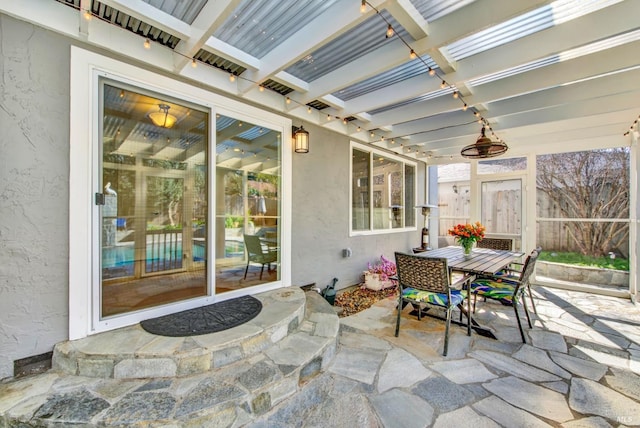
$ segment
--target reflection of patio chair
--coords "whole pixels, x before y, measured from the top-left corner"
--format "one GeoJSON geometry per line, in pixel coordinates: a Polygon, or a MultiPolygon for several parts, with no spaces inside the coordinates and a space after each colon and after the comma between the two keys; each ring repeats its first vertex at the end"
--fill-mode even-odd
{"type": "Polygon", "coordinates": [[[539,246],[529,255],[522,266],[522,271],[505,270],[501,275],[481,277],[472,282],[471,287],[471,291],[474,295],[473,312],[475,312],[477,295],[499,301],[505,305],[512,305],[513,307],[523,343],[527,343],[517,307],[521,300],[529,327],[532,328],[532,325],[524,294],[528,293],[535,311],[535,306],[531,292],[530,285],[530,277],[534,270],[541,248],[539,246]]]}
{"type": "Polygon", "coordinates": [[[244,234],[245,247],[247,252],[247,265],[245,271],[244,278],[245,280],[248,272],[249,264],[252,263],[261,264],[260,279],[262,279],[263,271],[265,265],[268,265],[268,270],[270,270],[270,264],[277,262],[277,252],[275,251],[263,250],[262,244],[258,236],[244,234]]]}
{"type": "MultiPolygon", "coordinates": [[[[425,304],[446,309],[446,322],[443,355],[446,356],[448,349],[449,329],[453,308],[458,307],[463,314],[464,310],[463,305],[464,296],[460,289],[462,285],[470,280],[470,276],[465,276],[459,279],[455,283],[451,284],[446,258],[429,258],[395,252],[398,282],[400,286],[399,295],[399,302],[395,335],[398,336],[399,332],[401,312],[405,303],[410,303],[417,307],[418,319],[420,319],[422,310],[420,305],[425,304]]],[[[468,319],[467,326],[467,334],[471,334],[470,315],[468,309],[466,313],[468,319]]]]}

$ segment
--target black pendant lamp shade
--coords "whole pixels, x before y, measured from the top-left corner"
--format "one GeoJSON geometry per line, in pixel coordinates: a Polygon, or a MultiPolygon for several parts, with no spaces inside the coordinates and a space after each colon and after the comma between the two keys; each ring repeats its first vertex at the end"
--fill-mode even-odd
{"type": "Polygon", "coordinates": [[[481,130],[481,135],[474,144],[466,146],[461,150],[461,156],[474,159],[479,158],[491,158],[505,153],[508,149],[506,143],[499,141],[495,142],[493,141],[485,135],[485,127],[483,126],[481,130]]]}

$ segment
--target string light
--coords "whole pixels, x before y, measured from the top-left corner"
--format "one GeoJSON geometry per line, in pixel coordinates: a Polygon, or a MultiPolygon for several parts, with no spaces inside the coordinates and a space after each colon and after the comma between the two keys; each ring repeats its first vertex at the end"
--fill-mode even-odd
{"type": "Polygon", "coordinates": [[[622,135],[626,136],[630,135],[630,134],[634,129],[638,123],[640,119],[640,114],[637,119],[635,119],[631,126],[630,126],[628,131],[627,131],[622,135]]]}
{"type": "Polygon", "coordinates": [[[357,132],[361,132],[361,128],[359,125],[357,128],[357,132]]]}
{"type": "Polygon", "coordinates": [[[362,0],[360,10],[361,13],[365,13],[367,9],[367,5],[366,0],[362,0]]]}
{"type": "Polygon", "coordinates": [[[196,68],[197,66],[197,62],[195,58],[193,58],[191,63],[192,67],[192,68],[196,68]]]}
{"type": "Polygon", "coordinates": [[[229,77],[230,82],[235,82],[236,78],[237,77],[233,74],[230,74],[229,77]]]}
{"type": "Polygon", "coordinates": [[[416,59],[417,55],[413,49],[410,50],[410,54],[409,56],[411,60],[416,59]]]}
{"type": "Polygon", "coordinates": [[[347,119],[345,117],[342,122],[343,122],[344,125],[347,125],[348,123],[347,119]]]}
{"type": "Polygon", "coordinates": [[[149,39],[148,38],[146,39],[145,40],[143,45],[145,49],[149,49],[151,48],[151,44],[149,39]]]}
{"type": "Polygon", "coordinates": [[[312,113],[312,110],[310,106],[307,108],[307,113],[310,114],[312,113]]]}
{"type": "Polygon", "coordinates": [[[394,30],[390,23],[389,25],[388,23],[388,27],[386,33],[386,38],[389,38],[393,37],[394,34],[394,30]]]}
{"type": "Polygon", "coordinates": [[[465,102],[462,109],[463,111],[467,111],[468,107],[468,106],[465,102]]]}
{"type": "Polygon", "coordinates": [[[327,121],[330,121],[332,118],[330,114],[327,114],[327,121]]]}
{"type": "Polygon", "coordinates": [[[265,89],[263,85],[259,85],[259,90],[260,92],[264,92],[265,89]]]}
{"type": "Polygon", "coordinates": [[[435,76],[436,72],[433,68],[429,67],[428,73],[431,77],[435,76]]]}
{"type": "Polygon", "coordinates": [[[452,95],[454,99],[458,99],[459,97],[459,93],[456,91],[454,91],[452,95]]]}
{"type": "Polygon", "coordinates": [[[441,89],[445,89],[447,86],[447,84],[445,80],[442,80],[442,81],[440,85],[441,89]]]}
{"type": "Polygon", "coordinates": [[[88,21],[92,19],[92,15],[90,10],[85,10],[84,13],[84,18],[88,21]]]}
{"type": "Polygon", "coordinates": [[[286,97],[286,104],[291,104],[291,99],[290,97],[286,97]]]}

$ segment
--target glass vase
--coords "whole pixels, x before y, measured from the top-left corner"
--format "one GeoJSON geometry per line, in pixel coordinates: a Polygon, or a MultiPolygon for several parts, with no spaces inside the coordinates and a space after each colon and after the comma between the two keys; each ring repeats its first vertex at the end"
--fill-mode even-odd
{"type": "Polygon", "coordinates": [[[470,259],[472,256],[472,254],[473,242],[463,242],[462,245],[464,258],[466,259],[470,259]]]}

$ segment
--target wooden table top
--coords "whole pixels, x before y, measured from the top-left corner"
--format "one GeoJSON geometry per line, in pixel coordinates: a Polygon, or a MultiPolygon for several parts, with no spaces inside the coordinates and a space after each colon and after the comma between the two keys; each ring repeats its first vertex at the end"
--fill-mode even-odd
{"type": "Polygon", "coordinates": [[[494,274],[500,271],[513,262],[521,258],[525,254],[521,252],[488,249],[484,248],[473,248],[470,259],[465,259],[462,247],[456,246],[450,246],[442,248],[426,251],[417,255],[423,257],[429,257],[446,258],[448,266],[451,270],[475,274],[494,274]]]}

